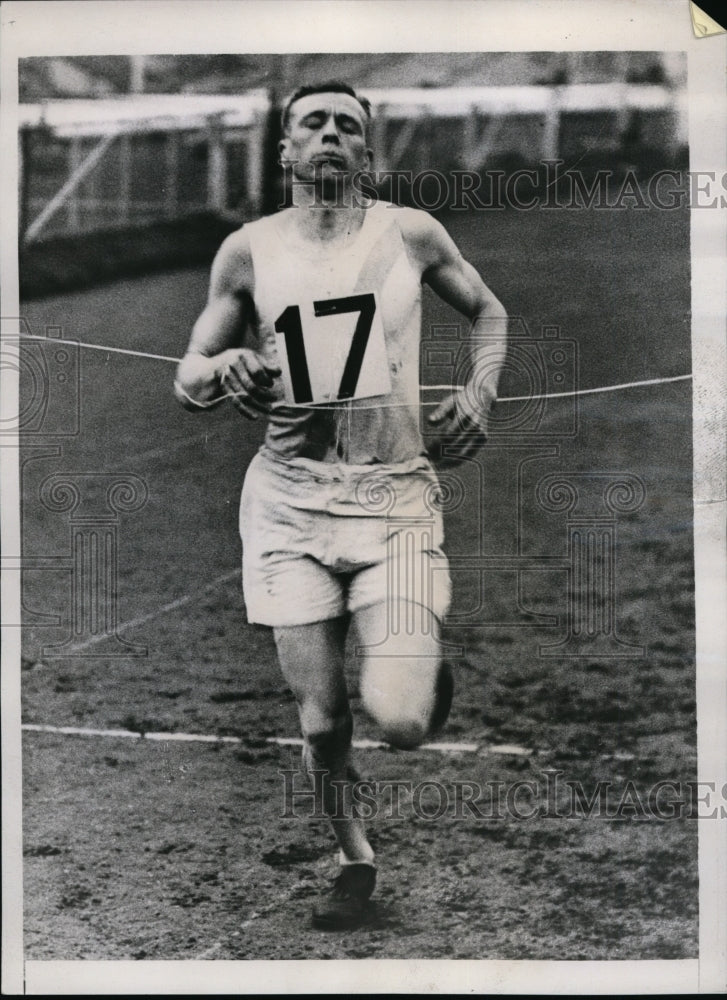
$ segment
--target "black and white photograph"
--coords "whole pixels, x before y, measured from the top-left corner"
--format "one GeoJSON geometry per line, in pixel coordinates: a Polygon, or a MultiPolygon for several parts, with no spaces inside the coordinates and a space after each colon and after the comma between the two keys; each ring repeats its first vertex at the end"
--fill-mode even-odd
{"type": "Polygon", "coordinates": [[[724,992],[725,665],[725,211],[724,30],[690,17],[689,2],[534,3],[176,2],[4,4],[3,151],[11,166],[3,188],[2,448],[4,992],[290,992],[724,992]]]}

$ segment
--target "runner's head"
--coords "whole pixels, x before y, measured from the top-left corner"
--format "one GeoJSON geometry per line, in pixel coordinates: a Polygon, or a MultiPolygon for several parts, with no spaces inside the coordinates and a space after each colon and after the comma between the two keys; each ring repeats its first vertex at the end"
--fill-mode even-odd
{"type": "Polygon", "coordinates": [[[353,87],[340,81],[329,81],[321,84],[301,86],[291,95],[286,100],[281,114],[282,132],[284,136],[288,133],[293,105],[303,98],[318,94],[344,94],[354,99],[359,105],[364,114],[366,128],[371,121],[371,107],[368,99],[357,94],[353,87]]]}
{"type": "Polygon", "coordinates": [[[345,83],[329,82],[320,85],[300,87],[285,103],[282,114],[283,137],[279,144],[281,164],[292,166],[295,175],[301,180],[325,179],[329,175],[349,174],[370,168],[372,155],[367,143],[371,115],[369,102],[345,83]]]}

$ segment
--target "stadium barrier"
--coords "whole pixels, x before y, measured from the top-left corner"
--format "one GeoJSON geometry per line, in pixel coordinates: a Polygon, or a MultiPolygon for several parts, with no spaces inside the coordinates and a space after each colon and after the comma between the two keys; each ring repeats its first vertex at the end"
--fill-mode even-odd
{"type": "MultiPolygon", "coordinates": [[[[247,219],[275,210],[286,202],[276,151],[278,110],[267,91],[259,90],[240,95],[140,94],[110,99],[52,101],[20,106],[21,154],[21,294],[25,297],[49,294],[155,269],[209,263],[221,238],[247,219]]],[[[482,171],[494,167],[514,171],[542,159],[571,158],[584,171],[642,161],[671,167],[684,149],[686,122],[681,92],[665,85],[612,82],[557,85],[367,89],[375,113],[371,137],[378,171],[482,171]]],[[[412,204],[411,187],[404,183],[400,201],[412,204]]]]}

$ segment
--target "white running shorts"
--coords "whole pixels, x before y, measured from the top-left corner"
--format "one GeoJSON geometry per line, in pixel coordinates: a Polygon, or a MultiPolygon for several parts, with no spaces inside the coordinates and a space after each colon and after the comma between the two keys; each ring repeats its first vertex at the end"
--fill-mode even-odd
{"type": "Polygon", "coordinates": [[[283,460],[263,446],[250,464],[245,478],[240,509],[240,530],[243,547],[243,587],[249,622],[278,627],[301,625],[335,618],[382,602],[402,600],[428,608],[441,621],[449,608],[451,589],[447,559],[442,550],[443,526],[438,504],[439,490],[436,474],[426,457],[395,465],[352,465],[324,463],[302,458],[283,460]]]}

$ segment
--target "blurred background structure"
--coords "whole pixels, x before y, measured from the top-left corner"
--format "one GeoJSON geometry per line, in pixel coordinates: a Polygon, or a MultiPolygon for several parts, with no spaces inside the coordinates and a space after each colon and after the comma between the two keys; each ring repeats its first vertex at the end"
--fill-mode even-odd
{"type": "Polygon", "coordinates": [[[21,242],[25,294],[36,294],[152,266],[197,263],[208,258],[225,232],[262,212],[274,211],[281,198],[276,150],[280,102],[296,85],[344,79],[370,98],[374,112],[373,143],[377,170],[513,170],[556,158],[587,175],[601,169],[647,173],[657,168],[685,165],[687,134],[685,93],[686,63],[681,53],[637,52],[534,53],[223,55],[32,58],[20,62],[21,242]],[[60,260],[83,235],[69,280],[60,260]],[[144,231],[149,238],[142,252],[138,238],[144,231]]]}

